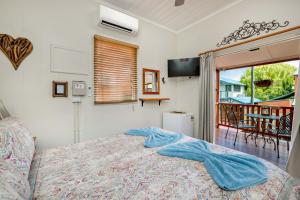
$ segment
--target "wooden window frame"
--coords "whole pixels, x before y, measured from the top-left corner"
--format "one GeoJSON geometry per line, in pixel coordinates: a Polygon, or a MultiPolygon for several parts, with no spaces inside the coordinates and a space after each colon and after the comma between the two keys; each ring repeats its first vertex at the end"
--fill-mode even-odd
{"type": "Polygon", "coordinates": [[[129,43],[121,41],[106,37],[98,35],[94,35],[94,104],[115,104],[122,103],[137,102],[138,100],[138,95],[137,97],[138,91],[137,93],[138,89],[137,83],[138,81],[137,74],[137,53],[139,46],[129,43]],[[135,72],[134,79],[135,79],[133,84],[131,86],[133,85],[135,88],[134,94],[131,96],[135,96],[135,98],[131,100],[127,100],[113,101],[115,100],[107,101],[101,101],[97,100],[97,96],[99,96],[98,91],[99,93],[99,89],[97,86],[98,84],[96,78],[97,80],[98,76],[96,73],[96,46],[97,48],[96,43],[98,40],[111,43],[114,44],[120,45],[131,48],[136,49],[135,60],[135,64],[130,70],[134,69],[134,74],[135,72]]]}

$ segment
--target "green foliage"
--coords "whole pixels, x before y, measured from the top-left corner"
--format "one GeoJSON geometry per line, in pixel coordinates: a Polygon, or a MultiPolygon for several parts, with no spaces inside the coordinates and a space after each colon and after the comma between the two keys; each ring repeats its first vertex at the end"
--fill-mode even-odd
{"type": "MultiPolygon", "coordinates": [[[[296,70],[293,66],[288,64],[282,63],[273,64],[265,65],[254,67],[254,81],[267,80],[272,80],[273,82],[271,86],[267,87],[255,87],[255,92],[254,97],[262,100],[269,100],[274,98],[280,96],[287,94],[294,91],[294,74],[296,70]]],[[[240,82],[247,85],[247,89],[246,94],[247,96],[251,96],[251,68],[249,68],[241,78],[240,82]]]]}

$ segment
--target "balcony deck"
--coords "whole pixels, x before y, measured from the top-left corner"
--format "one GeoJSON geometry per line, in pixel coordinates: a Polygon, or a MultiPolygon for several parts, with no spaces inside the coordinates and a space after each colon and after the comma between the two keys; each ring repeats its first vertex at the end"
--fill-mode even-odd
{"type": "MultiPolygon", "coordinates": [[[[223,125],[221,126],[229,126],[229,123],[226,114],[226,110],[227,108],[231,108],[236,114],[238,119],[236,120],[247,120],[252,119],[249,117],[245,115],[250,114],[261,114],[262,112],[263,107],[266,107],[266,105],[256,105],[246,104],[226,103],[218,103],[216,106],[217,114],[216,118],[217,126],[223,125]]],[[[286,115],[290,113],[293,113],[294,109],[293,107],[286,107],[272,106],[268,106],[270,110],[270,115],[278,117],[281,117],[286,115]]],[[[258,127],[257,128],[259,132],[264,132],[263,129],[267,127],[262,126],[262,122],[266,122],[278,127],[280,122],[279,119],[275,120],[264,120],[259,118],[258,120],[257,118],[257,123],[258,127]]],[[[247,123],[249,124],[249,120],[247,123]]],[[[284,137],[288,137],[289,139],[289,136],[284,137]]]]}
{"type": "Polygon", "coordinates": [[[246,145],[244,138],[244,132],[240,131],[238,135],[236,144],[234,147],[233,145],[235,134],[236,129],[232,128],[230,128],[230,130],[226,139],[225,138],[227,127],[221,126],[216,130],[215,140],[216,144],[240,151],[246,153],[262,158],[268,161],[285,170],[287,162],[288,156],[287,145],[285,141],[280,141],[280,158],[277,158],[277,153],[278,152],[274,151],[274,147],[273,143],[271,144],[267,143],[265,148],[262,148],[263,144],[263,140],[259,139],[257,141],[258,147],[255,146],[254,141],[255,140],[248,139],[248,143],[246,145]]]}

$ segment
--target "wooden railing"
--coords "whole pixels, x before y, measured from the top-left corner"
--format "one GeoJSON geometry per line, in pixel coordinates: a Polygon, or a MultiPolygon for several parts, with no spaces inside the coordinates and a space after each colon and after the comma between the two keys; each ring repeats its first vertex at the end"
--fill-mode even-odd
{"type": "MultiPolygon", "coordinates": [[[[245,115],[250,114],[261,114],[262,108],[267,106],[265,105],[240,104],[226,103],[219,103],[215,106],[217,106],[217,126],[227,126],[228,128],[229,124],[226,115],[226,109],[227,107],[231,107],[236,114],[239,121],[240,120],[250,120],[252,119],[248,116],[245,115]]],[[[270,109],[270,115],[275,115],[280,117],[288,114],[294,111],[294,107],[280,107],[268,106],[270,109]]],[[[261,119],[257,119],[258,130],[259,132],[263,132],[264,127],[262,127],[261,119]]],[[[275,126],[279,126],[279,119],[277,120],[267,120],[266,118],[266,122],[271,123],[275,126]]],[[[248,121],[247,121],[247,123],[252,123],[248,121]]]]}

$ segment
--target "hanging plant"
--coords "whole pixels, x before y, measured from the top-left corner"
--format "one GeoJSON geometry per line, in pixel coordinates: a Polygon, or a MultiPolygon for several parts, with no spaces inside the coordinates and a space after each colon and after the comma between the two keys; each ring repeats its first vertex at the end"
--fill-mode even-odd
{"type": "Polygon", "coordinates": [[[257,81],[254,81],[255,86],[260,87],[268,87],[272,85],[273,81],[271,80],[261,80],[257,81]]]}

